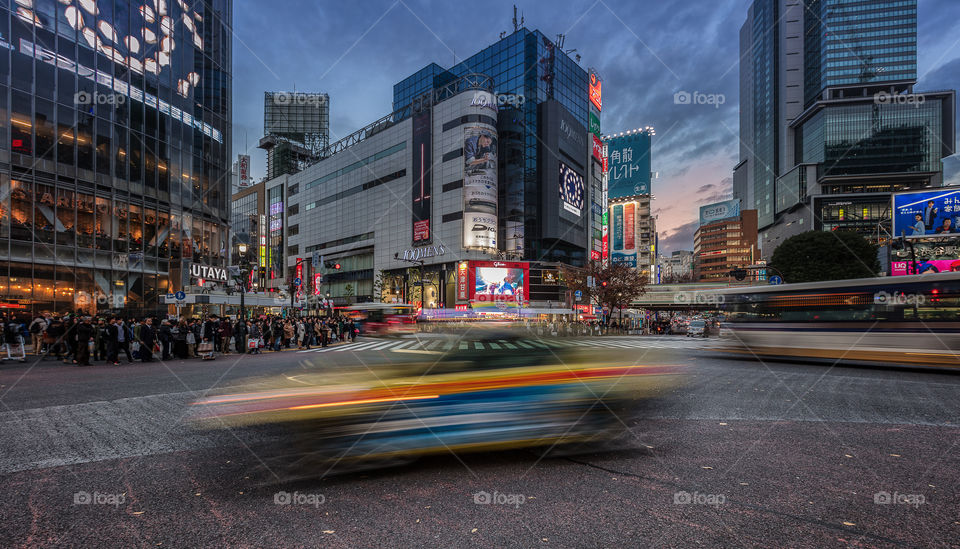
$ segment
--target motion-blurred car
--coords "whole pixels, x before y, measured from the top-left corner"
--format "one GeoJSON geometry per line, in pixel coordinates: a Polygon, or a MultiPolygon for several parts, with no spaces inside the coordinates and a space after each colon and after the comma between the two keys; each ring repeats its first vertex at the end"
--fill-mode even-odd
{"type": "Polygon", "coordinates": [[[707,323],[702,320],[692,320],[687,327],[686,333],[687,337],[700,337],[704,338],[708,337],[708,330],[707,323]]]}
{"type": "Polygon", "coordinates": [[[537,340],[529,340],[503,333],[489,333],[480,339],[444,338],[440,349],[450,344],[450,351],[426,355],[431,358],[335,375],[329,373],[295,376],[299,387],[291,387],[288,378],[273,380],[276,387],[237,392],[198,401],[198,425],[211,428],[269,424],[285,426],[298,440],[296,460],[309,459],[321,475],[336,465],[337,471],[408,460],[423,454],[540,446],[551,447],[616,439],[623,435],[634,401],[660,395],[680,382],[679,367],[669,364],[634,364],[622,352],[591,349],[568,351],[537,340]]]}

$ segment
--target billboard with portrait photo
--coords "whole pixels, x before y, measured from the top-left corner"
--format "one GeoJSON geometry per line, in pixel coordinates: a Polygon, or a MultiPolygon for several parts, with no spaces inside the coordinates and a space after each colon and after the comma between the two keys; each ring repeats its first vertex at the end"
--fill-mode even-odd
{"type": "Polygon", "coordinates": [[[957,226],[960,222],[960,188],[943,187],[939,189],[919,192],[893,194],[893,228],[894,236],[903,236],[915,238],[958,234],[957,226]]]}
{"type": "Polygon", "coordinates": [[[496,238],[498,222],[497,139],[496,130],[484,127],[475,126],[464,128],[463,145],[464,168],[463,199],[463,247],[468,248],[496,248],[496,238]]]}

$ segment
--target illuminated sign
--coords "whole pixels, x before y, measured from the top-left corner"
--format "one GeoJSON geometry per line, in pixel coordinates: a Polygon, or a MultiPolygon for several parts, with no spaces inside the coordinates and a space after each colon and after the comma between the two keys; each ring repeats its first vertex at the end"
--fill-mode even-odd
{"type": "Polygon", "coordinates": [[[313,276],[314,295],[321,295],[321,288],[323,284],[323,273],[315,273],[313,276]]]}
{"type": "Polygon", "coordinates": [[[563,209],[577,216],[581,216],[581,211],[584,206],[585,185],[583,176],[577,173],[561,161],[559,165],[559,177],[560,179],[559,188],[560,197],[563,209]]]}
{"type": "Polygon", "coordinates": [[[898,193],[894,195],[893,231],[895,236],[917,237],[954,234],[959,232],[957,227],[960,222],[960,189],[946,187],[941,189],[911,193],[898,193]]]}
{"type": "Polygon", "coordinates": [[[603,143],[596,135],[592,135],[593,141],[592,154],[595,159],[602,164],[603,162],[603,143]]]}
{"type": "Polygon", "coordinates": [[[468,274],[469,264],[468,262],[459,262],[457,268],[457,299],[461,301],[465,301],[469,299],[469,278],[468,274]]]}
{"type": "Polygon", "coordinates": [[[432,146],[431,110],[427,109],[413,117],[412,127],[413,165],[411,217],[412,216],[412,242],[414,246],[431,243],[431,232],[432,162],[431,158],[432,146]]]}
{"type": "Polygon", "coordinates": [[[420,247],[418,248],[404,249],[402,254],[397,254],[400,259],[417,261],[426,258],[441,256],[445,254],[445,247],[440,243],[439,245],[420,247]]]}
{"type": "Polygon", "coordinates": [[[499,261],[491,262],[475,261],[470,263],[468,288],[470,293],[470,298],[485,302],[507,301],[526,302],[529,298],[529,290],[527,282],[527,278],[529,271],[529,263],[523,262],[503,262],[499,261]]]}
{"type": "Polygon", "coordinates": [[[303,258],[298,257],[296,260],[296,278],[299,282],[297,285],[298,289],[303,287],[303,258]]]}
{"type": "Polygon", "coordinates": [[[609,180],[608,199],[625,198],[650,193],[651,175],[650,153],[651,147],[651,136],[646,132],[637,132],[626,135],[610,138],[607,144],[607,153],[609,161],[609,180]]]}
{"type": "Polygon", "coordinates": [[[497,249],[498,210],[497,135],[496,131],[485,127],[475,126],[463,128],[463,150],[464,162],[463,166],[464,182],[462,190],[463,208],[462,242],[464,248],[497,249]]]}
{"type": "Polygon", "coordinates": [[[589,125],[589,132],[599,137],[601,134],[601,129],[600,120],[598,116],[592,112],[588,113],[589,125]]]}
{"type": "Polygon", "coordinates": [[[592,104],[596,107],[598,111],[602,111],[602,80],[598,74],[591,68],[589,76],[589,98],[592,104]]]}
{"type": "Polygon", "coordinates": [[[192,263],[190,267],[190,273],[192,277],[200,279],[213,279],[219,281],[227,281],[227,271],[225,268],[209,266],[192,263]]]}
{"type": "Polygon", "coordinates": [[[722,202],[701,206],[699,212],[699,224],[702,225],[726,219],[739,217],[741,205],[740,199],[730,199],[722,202]]]}
{"type": "Polygon", "coordinates": [[[244,187],[249,186],[251,182],[250,179],[250,155],[238,155],[238,172],[239,186],[244,187]]]}

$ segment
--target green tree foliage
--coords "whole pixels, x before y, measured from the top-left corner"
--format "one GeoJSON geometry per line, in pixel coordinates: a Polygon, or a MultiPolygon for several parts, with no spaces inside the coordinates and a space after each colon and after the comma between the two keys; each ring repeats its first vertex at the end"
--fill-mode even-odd
{"type": "Polygon", "coordinates": [[[795,283],[873,277],[879,273],[880,267],[877,255],[877,247],[857,233],[836,231],[836,232],[810,231],[788,238],[775,249],[770,265],[781,273],[786,283],[795,283]]]}

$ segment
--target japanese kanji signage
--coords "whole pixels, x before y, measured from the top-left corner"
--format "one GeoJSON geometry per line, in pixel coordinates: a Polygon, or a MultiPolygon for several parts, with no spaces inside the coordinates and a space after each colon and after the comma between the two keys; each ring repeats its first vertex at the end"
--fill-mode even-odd
{"type": "Polygon", "coordinates": [[[639,132],[611,138],[607,141],[607,152],[609,175],[608,199],[625,198],[650,193],[651,166],[650,155],[651,139],[649,134],[645,132],[639,132]]]}

